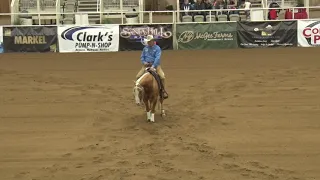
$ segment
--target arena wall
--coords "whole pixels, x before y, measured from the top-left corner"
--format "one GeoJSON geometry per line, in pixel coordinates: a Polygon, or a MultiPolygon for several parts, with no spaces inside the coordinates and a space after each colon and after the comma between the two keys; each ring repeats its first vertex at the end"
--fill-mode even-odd
{"type": "MultiPolygon", "coordinates": [[[[266,21],[228,21],[190,22],[186,23],[178,22],[173,19],[171,23],[152,23],[130,24],[117,24],[83,25],[60,25],[14,26],[0,26],[0,33],[1,53],[28,52],[57,52],[61,53],[80,52],[105,52],[128,51],[141,51],[145,45],[144,40],[146,35],[154,35],[157,44],[164,50],[226,49],[250,48],[301,47],[316,47],[320,45],[320,21],[311,19],[307,20],[293,19],[266,21]]],[[[179,14],[179,12],[174,11],[174,14],[179,14]]],[[[295,16],[301,16],[301,14],[295,14],[295,16]]]]}

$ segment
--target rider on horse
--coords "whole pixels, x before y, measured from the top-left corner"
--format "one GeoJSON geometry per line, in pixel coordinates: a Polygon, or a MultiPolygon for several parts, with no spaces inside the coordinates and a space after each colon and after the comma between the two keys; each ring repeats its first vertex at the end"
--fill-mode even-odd
{"type": "Polygon", "coordinates": [[[168,98],[168,95],[165,90],[165,75],[160,65],[161,52],[161,48],[157,45],[155,43],[154,39],[152,35],[148,35],[146,39],[144,40],[146,41],[148,45],[144,47],[144,48],[141,55],[141,61],[143,65],[141,69],[138,73],[136,77],[138,79],[142,76],[145,71],[146,68],[150,67],[151,70],[156,71],[159,76],[160,76],[163,86],[163,98],[166,99],[168,98]]]}

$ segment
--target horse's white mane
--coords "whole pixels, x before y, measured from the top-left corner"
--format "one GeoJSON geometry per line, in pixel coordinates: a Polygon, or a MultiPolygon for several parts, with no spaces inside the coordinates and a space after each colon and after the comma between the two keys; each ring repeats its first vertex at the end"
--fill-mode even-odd
{"type": "Polygon", "coordinates": [[[135,83],[136,87],[137,86],[141,83],[140,82],[145,75],[149,73],[147,72],[143,74],[135,83]]]}

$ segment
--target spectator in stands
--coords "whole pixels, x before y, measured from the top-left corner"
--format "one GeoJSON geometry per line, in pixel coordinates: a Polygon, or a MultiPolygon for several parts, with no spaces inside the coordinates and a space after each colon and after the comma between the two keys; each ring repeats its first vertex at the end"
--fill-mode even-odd
{"type": "Polygon", "coordinates": [[[243,6],[245,2],[245,0],[238,0],[237,3],[237,7],[239,10],[242,6],[243,8],[243,6]]]}
{"type": "MultiPolygon", "coordinates": [[[[279,12],[280,14],[280,9],[271,9],[270,11],[269,9],[268,15],[268,19],[271,20],[276,20],[278,17],[279,12]]],[[[280,8],[280,5],[276,2],[272,2],[269,4],[269,8],[280,8]]]]}
{"type": "MultiPolygon", "coordinates": [[[[185,2],[185,0],[179,0],[180,4],[179,2],[180,8],[181,10],[182,8],[182,7],[185,2]]],[[[188,4],[189,2],[191,6],[192,7],[194,3],[194,0],[189,0],[188,4]]]]}
{"type": "Polygon", "coordinates": [[[211,0],[204,0],[204,4],[205,8],[206,9],[210,10],[213,9],[213,4],[209,1],[211,0]]]}
{"type": "MultiPolygon", "coordinates": [[[[227,5],[225,1],[223,0],[216,0],[215,7],[215,9],[221,9],[219,10],[226,9],[227,9],[227,5]]],[[[222,14],[220,13],[224,14],[227,14],[227,11],[221,11],[223,12],[218,12],[218,14],[222,14]]]]}
{"type": "Polygon", "coordinates": [[[229,3],[229,4],[234,6],[237,7],[238,7],[238,1],[236,0],[230,0],[229,3]]]}
{"type": "Polygon", "coordinates": [[[182,16],[191,15],[193,15],[186,11],[193,10],[191,3],[190,4],[189,0],[184,0],[184,3],[181,5],[180,10],[184,11],[186,12],[182,12],[180,16],[181,19],[180,19],[182,22],[182,16]]]}
{"type": "Polygon", "coordinates": [[[229,1],[229,5],[228,9],[234,9],[234,10],[230,10],[229,15],[232,14],[239,14],[239,11],[236,10],[237,8],[237,1],[235,0],[231,0],[229,1]]]}
{"type": "Polygon", "coordinates": [[[268,15],[268,19],[271,20],[276,20],[278,16],[276,10],[274,9],[270,10],[269,9],[268,15]]]}
{"type": "Polygon", "coordinates": [[[245,7],[244,7],[246,15],[246,19],[249,20],[250,18],[250,12],[251,4],[250,0],[246,0],[244,4],[245,7]]]}
{"type": "MultiPolygon", "coordinates": [[[[204,5],[203,0],[197,0],[197,1],[194,5],[194,10],[205,10],[205,3],[204,5]]],[[[200,11],[198,12],[194,12],[193,15],[193,22],[194,20],[194,16],[197,15],[202,15],[204,16],[204,20],[205,18],[206,12],[200,11]]]]}
{"type": "MultiPolygon", "coordinates": [[[[213,4],[209,1],[211,0],[204,0],[204,7],[206,10],[212,10],[213,9],[213,4]]],[[[205,12],[205,22],[206,20],[206,16],[210,14],[210,12],[208,11],[209,12],[205,12]]],[[[212,11],[211,14],[211,15],[215,15],[215,11],[212,11]]]]}
{"type": "MultiPolygon", "coordinates": [[[[181,7],[181,10],[186,11],[192,10],[192,7],[190,2],[188,1],[190,0],[184,0],[184,1],[181,7]]],[[[189,15],[189,12],[183,12],[184,15],[189,15]]]]}
{"type": "MultiPolygon", "coordinates": [[[[205,10],[205,4],[201,1],[203,0],[197,0],[197,1],[194,5],[194,10],[205,10]]],[[[204,15],[204,13],[202,12],[195,12],[194,15],[204,15]]]]}
{"type": "MultiPolygon", "coordinates": [[[[184,11],[187,11],[192,10],[192,7],[190,2],[188,1],[190,0],[184,0],[184,2],[181,7],[180,9],[184,11]]],[[[183,12],[183,15],[189,15],[189,12],[183,12]]]]}
{"type": "Polygon", "coordinates": [[[217,0],[216,7],[216,9],[227,9],[227,4],[225,0],[217,0]]]}

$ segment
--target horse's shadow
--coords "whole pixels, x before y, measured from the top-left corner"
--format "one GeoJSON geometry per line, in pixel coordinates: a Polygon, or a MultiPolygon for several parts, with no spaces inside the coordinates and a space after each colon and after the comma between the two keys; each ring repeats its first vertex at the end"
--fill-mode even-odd
{"type": "Polygon", "coordinates": [[[132,123],[135,123],[136,125],[153,124],[162,124],[167,123],[170,119],[167,115],[168,112],[166,110],[166,115],[162,116],[159,110],[155,114],[154,118],[155,122],[151,122],[147,120],[147,116],[146,112],[140,112],[142,113],[132,115],[128,120],[129,121],[132,123]]]}
{"type": "Polygon", "coordinates": [[[126,120],[129,126],[127,126],[127,130],[130,130],[135,131],[140,134],[142,134],[146,133],[149,135],[159,135],[162,128],[161,127],[166,123],[164,118],[162,118],[160,114],[155,114],[155,122],[150,122],[147,120],[147,116],[146,113],[140,113],[142,114],[132,116],[126,120]]]}
{"type": "Polygon", "coordinates": [[[130,120],[139,124],[140,123],[146,124],[145,123],[151,124],[164,123],[165,119],[166,121],[166,116],[161,116],[161,114],[159,113],[155,113],[154,120],[155,118],[155,122],[149,122],[147,119],[147,114],[145,112],[138,115],[135,115],[130,118],[130,120]]]}

